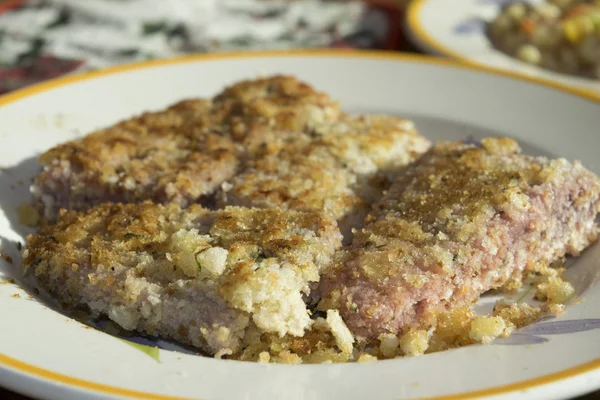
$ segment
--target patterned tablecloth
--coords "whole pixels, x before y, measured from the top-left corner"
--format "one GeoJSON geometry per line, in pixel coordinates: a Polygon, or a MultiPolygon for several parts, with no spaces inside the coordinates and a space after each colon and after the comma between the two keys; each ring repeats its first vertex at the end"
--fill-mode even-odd
{"type": "Polygon", "coordinates": [[[398,49],[399,45],[401,16],[391,0],[366,3],[359,1],[279,0],[131,0],[118,2],[114,0],[0,0],[0,94],[34,83],[71,72],[102,68],[117,64],[156,58],[167,58],[191,53],[270,49],[334,47],[398,49]]]}
{"type": "MultiPolygon", "coordinates": [[[[270,49],[283,49],[321,47],[372,48],[413,51],[401,34],[402,12],[398,6],[409,0],[379,0],[366,3],[358,1],[278,0],[124,0],[116,7],[117,0],[0,0],[0,94],[64,74],[155,58],[173,57],[189,53],[270,49]]],[[[27,398],[0,388],[0,400],[27,400],[27,398]]],[[[579,400],[600,400],[600,392],[579,398],[579,400]]]]}

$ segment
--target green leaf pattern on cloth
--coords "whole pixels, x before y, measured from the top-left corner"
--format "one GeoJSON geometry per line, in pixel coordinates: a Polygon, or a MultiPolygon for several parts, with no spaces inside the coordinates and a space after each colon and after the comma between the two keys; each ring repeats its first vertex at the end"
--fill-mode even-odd
{"type": "Polygon", "coordinates": [[[28,58],[48,55],[64,59],[84,60],[85,69],[101,68],[116,64],[155,58],[173,57],[191,52],[207,52],[277,48],[323,47],[359,30],[365,7],[361,1],[336,2],[317,0],[292,1],[272,0],[268,1],[250,0],[132,0],[116,2],[112,0],[48,0],[28,2],[26,6],[0,15],[0,65],[16,65],[28,58]]]}

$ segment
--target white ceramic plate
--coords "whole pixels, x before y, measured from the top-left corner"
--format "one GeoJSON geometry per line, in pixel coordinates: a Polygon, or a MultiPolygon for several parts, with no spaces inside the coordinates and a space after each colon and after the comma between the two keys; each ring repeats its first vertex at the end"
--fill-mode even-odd
{"type": "MultiPolygon", "coordinates": [[[[488,66],[500,68],[534,77],[544,78],[582,89],[600,93],[600,81],[558,73],[525,63],[494,48],[489,41],[485,31],[485,25],[496,17],[502,5],[516,0],[412,0],[406,15],[406,31],[417,46],[428,53],[450,57],[482,66],[488,66]]],[[[532,4],[540,3],[547,0],[528,0],[532,4]]]]}
{"type": "MultiPolygon", "coordinates": [[[[299,52],[203,56],[120,67],[86,75],[75,75],[30,88],[0,98],[0,159],[4,167],[0,174],[0,231],[2,252],[12,257],[15,265],[0,262],[0,279],[13,278],[19,282],[17,242],[29,231],[17,223],[16,206],[28,198],[27,184],[37,169],[33,156],[53,145],[142,111],[161,108],[187,96],[210,96],[232,81],[272,73],[294,74],[339,99],[347,111],[388,113],[415,118],[423,134],[433,139],[460,139],[498,134],[517,137],[529,152],[556,155],[582,160],[589,168],[600,174],[598,123],[600,119],[600,99],[577,91],[438,60],[379,53],[341,52],[299,52]]],[[[424,356],[369,363],[337,365],[265,365],[213,359],[164,349],[159,350],[159,361],[109,335],[83,325],[47,307],[15,284],[0,284],[0,385],[37,397],[53,399],[111,398],[290,399],[389,399],[412,398],[462,399],[489,396],[514,399],[563,398],[600,388],[600,318],[600,285],[594,285],[599,273],[600,245],[589,249],[568,272],[584,302],[572,306],[560,317],[525,329],[511,339],[491,345],[477,345],[424,356]]]]}

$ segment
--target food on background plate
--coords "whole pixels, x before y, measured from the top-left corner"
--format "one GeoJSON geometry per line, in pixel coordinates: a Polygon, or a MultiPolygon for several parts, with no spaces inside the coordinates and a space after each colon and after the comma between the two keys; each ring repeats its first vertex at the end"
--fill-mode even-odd
{"type": "Polygon", "coordinates": [[[40,231],[28,237],[23,253],[23,272],[35,275],[41,286],[68,308],[87,306],[93,316],[106,316],[124,329],[171,339],[197,347],[209,355],[247,361],[297,363],[363,361],[421,354],[479,342],[487,343],[545,315],[561,313],[575,289],[561,277],[563,269],[548,267],[568,254],[576,255],[596,239],[595,217],[600,209],[600,181],[578,163],[521,155],[518,143],[506,138],[487,138],[479,144],[439,143],[429,150],[430,142],[418,134],[411,121],[380,115],[351,116],[340,112],[336,102],[293,77],[276,76],[235,84],[211,99],[184,100],[164,111],[148,113],[52,149],[40,158],[45,167],[32,186],[35,205],[44,211],[40,231]],[[491,315],[476,316],[471,306],[489,289],[514,291],[524,282],[535,285],[540,305],[499,301],[491,315]]]}
{"type": "Polygon", "coordinates": [[[508,4],[490,24],[489,35],[494,45],[501,50],[525,62],[559,72],[600,79],[600,2],[596,0],[546,0],[537,5],[524,2],[513,2],[508,4]]]}

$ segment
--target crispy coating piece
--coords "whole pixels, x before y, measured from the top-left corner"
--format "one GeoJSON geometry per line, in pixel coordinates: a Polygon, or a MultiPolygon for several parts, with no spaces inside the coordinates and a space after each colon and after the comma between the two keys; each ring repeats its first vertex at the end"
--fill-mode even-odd
{"type": "MultiPolygon", "coordinates": [[[[67,143],[54,148],[40,156],[39,161],[45,166],[32,187],[32,193],[44,219],[51,221],[56,219],[60,208],[82,210],[101,202],[138,202],[149,199],[161,203],[174,202],[183,207],[201,201],[213,192],[221,182],[233,176],[238,169],[239,161],[236,148],[229,139],[212,134],[195,137],[182,136],[172,130],[177,128],[166,125],[155,130],[143,121],[150,117],[146,115],[136,121],[131,120],[111,128],[93,133],[80,140],[67,143]]],[[[171,114],[153,115],[153,120],[171,119],[171,114]]]]}
{"type": "Polygon", "coordinates": [[[195,126],[208,127],[209,130],[231,138],[234,142],[242,144],[243,149],[242,156],[253,157],[255,152],[261,151],[262,146],[277,139],[282,132],[308,132],[321,124],[337,120],[341,114],[338,103],[331,100],[327,94],[316,90],[306,83],[291,76],[275,75],[269,77],[238,82],[226,88],[212,99],[209,116],[205,112],[205,99],[193,99],[185,100],[171,107],[171,109],[187,113],[195,126]]]}
{"type": "Polygon", "coordinates": [[[183,207],[206,200],[220,184],[238,172],[241,163],[278,136],[281,129],[299,133],[323,122],[336,119],[339,114],[338,106],[325,94],[316,91],[308,85],[292,77],[274,76],[268,78],[238,83],[220,93],[213,99],[193,99],[182,101],[162,111],[146,113],[93,133],[83,138],[57,146],[38,157],[44,169],[35,180],[32,189],[35,203],[45,220],[56,220],[60,208],[82,210],[102,202],[138,202],[149,199],[159,203],[174,202],[183,207]]]}
{"type": "Polygon", "coordinates": [[[355,117],[344,116],[340,121],[319,125],[306,135],[282,135],[262,148],[262,154],[242,173],[226,184],[218,195],[218,204],[239,205],[266,208],[276,207],[309,211],[322,210],[337,220],[345,237],[349,237],[351,228],[360,226],[370,207],[370,203],[380,198],[386,183],[397,170],[412,161],[429,148],[430,142],[418,134],[411,122],[391,117],[372,115],[355,117]]]}
{"type": "Polygon", "coordinates": [[[510,279],[520,280],[524,270],[547,264],[567,254],[575,255],[596,240],[598,229],[594,220],[600,208],[600,180],[578,162],[570,163],[563,159],[550,160],[546,158],[521,155],[518,143],[506,138],[484,139],[481,147],[454,143],[441,143],[401,174],[367,219],[366,227],[355,235],[352,246],[339,255],[341,260],[321,281],[322,308],[338,308],[350,329],[357,335],[372,339],[383,333],[399,334],[410,327],[429,328],[438,312],[470,304],[487,290],[500,287],[510,279]]]}
{"type": "Polygon", "coordinates": [[[23,252],[23,266],[25,273],[34,273],[42,287],[70,307],[85,305],[95,314],[105,315],[125,329],[173,339],[196,346],[210,353],[233,353],[246,345],[245,336],[247,328],[251,325],[260,331],[280,335],[302,336],[312,323],[302,297],[309,293],[309,283],[318,281],[321,269],[329,266],[335,250],[340,246],[341,238],[335,222],[319,213],[302,213],[293,211],[250,209],[231,207],[218,211],[210,211],[194,204],[184,211],[175,204],[159,205],[146,202],[139,204],[101,204],[85,212],[66,211],[56,224],[41,228],[37,234],[29,236],[23,252]]]}
{"type": "Polygon", "coordinates": [[[230,112],[232,124],[245,124],[249,122],[268,122],[272,128],[279,130],[298,131],[307,131],[319,124],[336,120],[340,114],[339,105],[330,99],[326,93],[316,91],[309,85],[291,76],[276,75],[269,78],[241,81],[225,89],[213,99],[216,106],[230,107],[236,111],[230,112]]]}
{"type": "Polygon", "coordinates": [[[360,115],[355,117],[344,115],[337,121],[320,125],[311,132],[315,146],[323,147],[334,157],[342,168],[349,171],[356,176],[356,182],[351,188],[368,203],[373,203],[380,199],[383,191],[387,189],[389,185],[400,169],[417,159],[430,148],[431,144],[429,140],[420,135],[412,121],[384,115],[370,114],[372,115],[360,115]]]}
{"type": "Polygon", "coordinates": [[[314,211],[321,210],[345,226],[345,219],[350,219],[350,224],[362,222],[366,214],[369,205],[353,191],[352,187],[356,182],[356,176],[349,171],[340,167],[337,159],[322,147],[313,145],[307,137],[303,139],[296,139],[272,153],[256,160],[248,170],[232,179],[230,183],[223,185],[223,189],[217,196],[217,205],[222,206],[227,204],[250,207],[291,209],[305,211],[314,211]]]}
{"type": "Polygon", "coordinates": [[[369,177],[381,172],[388,172],[395,173],[398,168],[406,165],[413,161],[430,147],[430,142],[418,133],[412,121],[384,115],[373,114],[354,116],[342,115],[339,120],[318,125],[310,133],[315,145],[325,147],[339,162],[342,166],[358,176],[369,177]]]}

